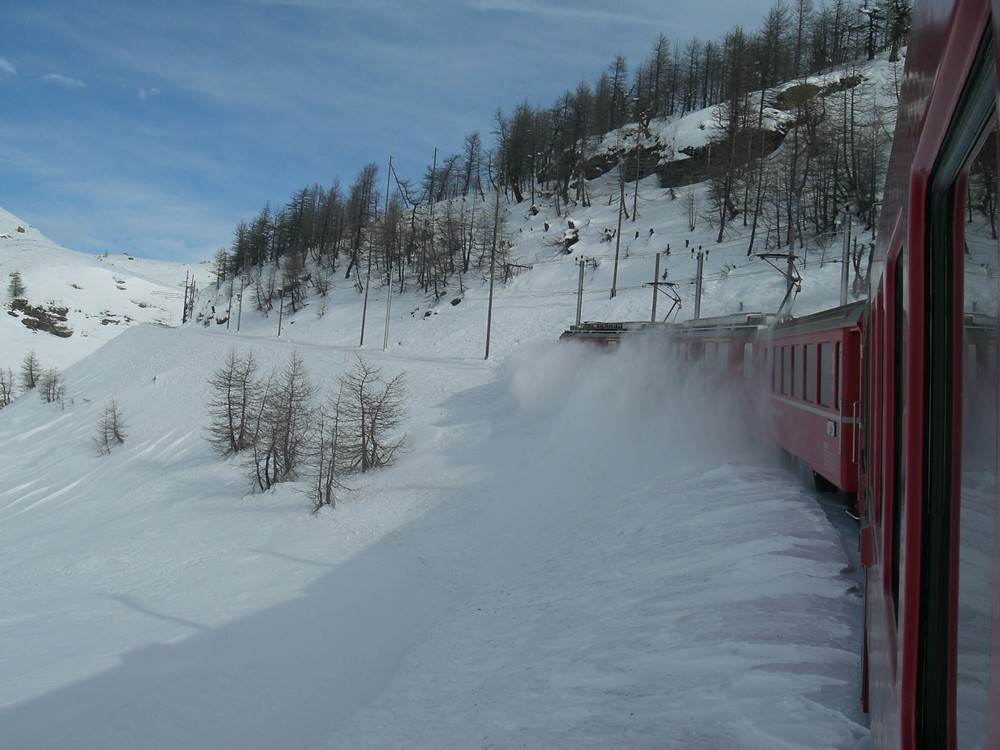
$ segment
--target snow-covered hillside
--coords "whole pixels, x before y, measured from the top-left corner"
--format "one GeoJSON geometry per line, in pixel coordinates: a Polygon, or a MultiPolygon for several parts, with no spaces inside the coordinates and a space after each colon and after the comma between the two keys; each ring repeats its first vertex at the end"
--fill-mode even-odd
{"type": "MultiPolygon", "coordinates": [[[[818,503],[749,430],[741,406],[696,373],[677,370],[653,341],[607,355],[556,341],[576,317],[579,262],[584,260],[583,320],[649,320],[656,253],[683,302],[678,320],[693,314],[697,248],[705,252],[704,316],[776,308],[786,289],[782,271],[746,254],[745,234],[737,226],[723,244],[703,221],[692,231],[681,199],[646,179],[639,186],[638,219],[624,224],[615,293],[615,243],[604,236],[617,222],[617,181],[602,177],[591,184],[592,206],[558,214],[550,202],[512,207],[513,252],[526,270],[494,295],[490,359],[485,359],[489,285],[471,276],[435,303],[412,291],[391,297],[373,285],[366,309],[353,281],[339,281],[292,316],[262,315],[211,286],[209,268],[87,257],[54,246],[23,221],[0,212],[0,272],[20,271],[32,303],[69,307],[70,338],[30,332],[15,316],[1,316],[2,366],[16,369],[25,352],[35,348],[43,364],[64,367],[65,408],[26,394],[0,412],[0,675],[0,748],[453,748],[488,747],[864,748],[869,735],[859,707],[861,604],[855,555],[818,503]],[[359,352],[390,374],[406,372],[409,450],[395,467],[354,479],[336,507],[316,512],[298,483],[255,495],[239,460],[219,461],[205,440],[210,377],[231,350],[253,352],[266,372],[298,352],[321,391],[330,391],[359,352]],[[121,409],[128,439],[102,458],[92,444],[100,416],[112,398],[121,409]],[[106,310],[135,322],[177,324],[186,273],[199,280],[196,321],[182,327],[101,325],[106,310]],[[567,255],[560,245],[571,220],[580,237],[567,255]]],[[[836,305],[840,285],[839,236],[806,251],[797,312],[836,305]]],[[[661,295],[658,318],[670,308],[661,295]]]]}
{"type": "Polygon", "coordinates": [[[147,260],[132,256],[90,256],[58,246],[25,221],[0,208],[0,303],[7,314],[0,316],[0,368],[9,368],[16,373],[25,355],[34,349],[43,367],[64,367],[95,351],[133,323],[180,324],[182,311],[185,274],[198,272],[199,266],[147,260]],[[58,324],[71,335],[59,336],[29,328],[24,321],[31,317],[22,313],[11,313],[10,276],[18,273],[25,289],[24,297],[31,306],[49,313],[63,309],[65,319],[58,324]]]}
{"type": "MultiPolygon", "coordinates": [[[[638,215],[625,219],[619,242],[606,239],[617,228],[618,170],[589,183],[592,206],[556,209],[550,197],[538,197],[536,214],[525,204],[509,206],[514,259],[531,269],[497,293],[498,317],[492,345],[496,357],[525,341],[550,338],[574,321],[579,261],[586,265],[582,316],[590,320],[649,319],[656,254],[662,252],[661,278],[674,283],[684,306],[673,314],[680,321],[693,316],[697,249],[705,250],[705,282],[701,310],[703,317],[752,309],[774,311],[785,291],[784,271],[745,253],[749,229],[736,220],[727,230],[725,242],[717,243],[704,184],[663,191],[654,175],[639,182],[637,200],[633,181],[627,184],[626,206],[638,205],[638,215]],[[569,255],[558,251],[568,230],[579,236],[569,255]],[[693,205],[696,229],[688,227],[693,205]],[[620,256],[616,279],[614,260],[616,248],[620,256]],[[512,311],[505,326],[503,310],[512,311]]],[[[64,327],[74,331],[67,339],[31,330],[24,324],[25,314],[0,316],[0,366],[16,371],[25,354],[34,348],[43,366],[64,367],[96,349],[133,323],[180,323],[185,280],[190,277],[201,291],[198,312],[207,326],[231,313],[226,330],[234,328],[239,308],[225,289],[215,290],[214,264],[207,261],[196,265],[144,260],[133,255],[91,257],[55,245],[27,222],[0,209],[0,302],[9,310],[9,275],[17,271],[25,282],[27,303],[44,310],[66,308],[64,327]]],[[[410,294],[392,301],[387,338],[385,291],[374,286],[366,322],[366,344],[425,350],[429,341],[436,355],[473,356],[485,350],[487,289],[482,278],[468,277],[430,308],[426,295],[410,294]],[[436,316],[460,317],[461,336],[432,333],[436,316]]],[[[294,330],[309,329],[302,339],[350,345],[360,342],[362,325],[360,298],[353,281],[335,285],[330,298],[313,297],[305,311],[283,323],[282,336],[295,340],[294,330]]],[[[797,266],[804,279],[795,312],[804,313],[835,305],[839,297],[839,265],[841,237],[830,236],[808,241],[797,266]]],[[[661,161],[684,162],[705,148],[719,127],[714,107],[651,123],[649,140],[661,154],[661,161]]],[[[769,103],[791,87],[836,92],[846,79],[862,81],[891,114],[900,68],[882,58],[781,86],[768,92],[769,103]]],[[[617,163],[617,153],[636,140],[635,124],[609,135],[594,147],[594,159],[617,163]]],[[[764,126],[779,131],[787,127],[793,114],[767,105],[762,111],[764,126]]],[[[856,226],[853,234],[863,248],[872,238],[856,226]]],[[[670,301],[661,294],[657,317],[661,319],[670,308],[670,301]]],[[[269,319],[259,329],[277,332],[278,321],[269,319]]],[[[759,237],[755,253],[764,249],[759,237]]],[[[252,313],[247,324],[254,330],[252,313]]]]}

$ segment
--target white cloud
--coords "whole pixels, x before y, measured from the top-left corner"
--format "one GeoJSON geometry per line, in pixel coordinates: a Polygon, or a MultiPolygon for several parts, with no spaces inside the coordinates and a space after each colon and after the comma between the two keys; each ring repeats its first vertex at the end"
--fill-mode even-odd
{"type": "Polygon", "coordinates": [[[0,73],[12,75],[17,75],[16,68],[8,61],[6,59],[0,58],[0,73]]]}
{"type": "Polygon", "coordinates": [[[86,84],[81,80],[53,73],[54,74],[48,74],[42,77],[42,80],[49,83],[53,83],[68,88],[86,88],[86,84]]]}
{"type": "Polygon", "coordinates": [[[137,94],[139,101],[145,101],[158,95],[162,92],[157,88],[149,88],[147,89],[140,89],[137,94]]]}
{"type": "Polygon", "coordinates": [[[566,18],[583,21],[593,21],[620,24],[624,23],[633,24],[638,23],[649,24],[649,18],[640,15],[623,13],[621,9],[587,8],[575,4],[561,7],[517,0],[474,0],[469,4],[473,10],[480,11],[503,12],[514,14],[552,18],[566,18]]]}

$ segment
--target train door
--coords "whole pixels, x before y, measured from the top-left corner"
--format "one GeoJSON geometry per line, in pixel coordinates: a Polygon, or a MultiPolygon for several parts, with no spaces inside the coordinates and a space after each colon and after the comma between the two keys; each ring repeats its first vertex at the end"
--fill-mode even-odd
{"type": "Polygon", "coordinates": [[[919,609],[915,695],[917,745],[924,747],[997,748],[1000,736],[989,737],[990,673],[999,667],[994,662],[993,618],[997,487],[997,390],[996,347],[998,254],[995,83],[993,43],[985,43],[933,174],[927,211],[926,308],[926,420],[923,441],[923,485],[920,536],[919,609]]]}

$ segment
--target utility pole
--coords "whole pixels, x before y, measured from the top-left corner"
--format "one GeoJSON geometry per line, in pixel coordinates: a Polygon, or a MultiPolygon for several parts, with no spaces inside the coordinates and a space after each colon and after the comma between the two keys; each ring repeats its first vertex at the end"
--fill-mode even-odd
{"type": "Polygon", "coordinates": [[[496,252],[498,240],[500,208],[500,201],[499,192],[495,193],[495,205],[492,240],[490,258],[490,279],[487,326],[485,354],[484,359],[488,359],[490,352],[492,320],[493,310],[496,252]]]}
{"type": "MultiPolygon", "coordinates": [[[[383,344],[383,351],[387,350],[389,334],[392,288],[392,249],[386,246],[387,286],[387,292],[386,313],[383,344]]],[[[390,155],[388,164],[386,192],[384,208],[384,224],[388,219],[388,205],[390,186],[390,181],[393,173],[392,156],[390,155]]]]}
{"type": "Polygon", "coordinates": [[[615,259],[614,263],[612,287],[610,294],[610,298],[615,298],[617,291],[617,282],[620,251],[620,245],[622,222],[622,217],[625,207],[625,175],[624,171],[625,167],[623,158],[619,161],[620,183],[620,196],[616,238],[615,259]]]}
{"type": "Polygon", "coordinates": [[[651,115],[645,111],[639,113],[638,122],[638,126],[636,134],[636,158],[635,181],[633,203],[632,221],[635,222],[638,216],[637,206],[640,177],[640,150],[641,140],[643,133],[648,131],[651,115]]]}
{"type": "Polygon", "coordinates": [[[190,293],[188,296],[188,304],[189,308],[187,318],[189,320],[193,319],[195,305],[196,291],[196,279],[192,274],[190,286],[190,293]]]}
{"type": "Polygon", "coordinates": [[[701,251],[701,246],[699,246],[699,250],[697,254],[697,266],[696,289],[694,319],[700,319],[703,278],[703,269],[704,255],[701,251]]]}
{"type": "Polygon", "coordinates": [[[580,326],[582,315],[583,288],[584,284],[585,262],[583,258],[579,258],[579,275],[577,297],[576,324],[580,326]]]}
{"type": "Polygon", "coordinates": [[[656,255],[654,279],[652,284],[653,290],[652,306],[650,322],[655,322],[656,318],[658,295],[659,290],[658,286],[660,279],[660,266],[662,253],[658,252],[656,255]]]}
{"type": "Polygon", "coordinates": [[[372,238],[370,234],[369,239],[368,264],[367,272],[364,291],[363,307],[359,346],[361,348],[364,344],[365,331],[371,276],[371,271],[373,248],[372,238]]]}
{"type": "Polygon", "coordinates": [[[535,207],[535,154],[534,148],[529,156],[531,173],[530,178],[531,200],[531,206],[535,207]]]}
{"type": "Polygon", "coordinates": [[[843,306],[847,304],[848,298],[848,290],[850,263],[850,239],[852,228],[852,218],[850,213],[845,210],[842,262],[841,284],[840,295],[840,305],[843,306]]]}
{"type": "Polygon", "coordinates": [[[796,237],[794,226],[789,228],[789,248],[787,260],[786,289],[786,293],[791,291],[796,279],[796,273],[794,267],[795,254],[794,253],[796,237]]]}
{"type": "Polygon", "coordinates": [[[238,302],[237,333],[241,332],[240,331],[243,300],[245,289],[245,285],[241,276],[241,290],[238,298],[238,302]]]}

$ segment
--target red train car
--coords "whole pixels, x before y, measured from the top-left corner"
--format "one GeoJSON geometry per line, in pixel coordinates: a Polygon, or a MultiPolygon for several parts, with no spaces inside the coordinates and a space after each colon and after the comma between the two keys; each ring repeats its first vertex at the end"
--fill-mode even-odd
{"type": "Polygon", "coordinates": [[[647,334],[654,332],[666,337],[669,356],[674,360],[698,366],[703,374],[733,381],[737,380],[748,383],[754,379],[758,335],[774,323],[775,315],[759,312],[753,312],[706,318],[699,318],[671,324],[647,324],[644,330],[647,334]]]}
{"type": "Polygon", "coordinates": [[[753,370],[753,352],[758,334],[772,324],[775,318],[773,314],[756,312],[690,320],[677,323],[655,322],[600,322],[590,321],[574,325],[560,335],[560,340],[585,342],[604,348],[615,348],[625,341],[637,341],[644,337],[653,337],[659,342],[666,342],[666,356],[674,360],[703,366],[705,373],[716,372],[727,376],[749,378],[753,370]]]}
{"type": "Polygon", "coordinates": [[[771,439],[787,453],[800,461],[812,472],[817,488],[823,490],[839,489],[850,494],[857,493],[860,444],[857,438],[861,404],[861,338],[866,302],[857,303],[777,323],[759,341],[759,357],[763,365],[760,387],[763,427],[771,439]]]}
{"type": "Polygon", "coordinates": [[[918,0],[915,7],[872,279],[865,349],[867,384],[863,422],[861,547],[867,578],[865,625],[865,699],[870,710],[873,744],[878,748],[1000,748],[1000,591],[997,498],[997,388],[996,351],[998,245],[997,240],[997,79],[1000,0],[918,0]]]}

